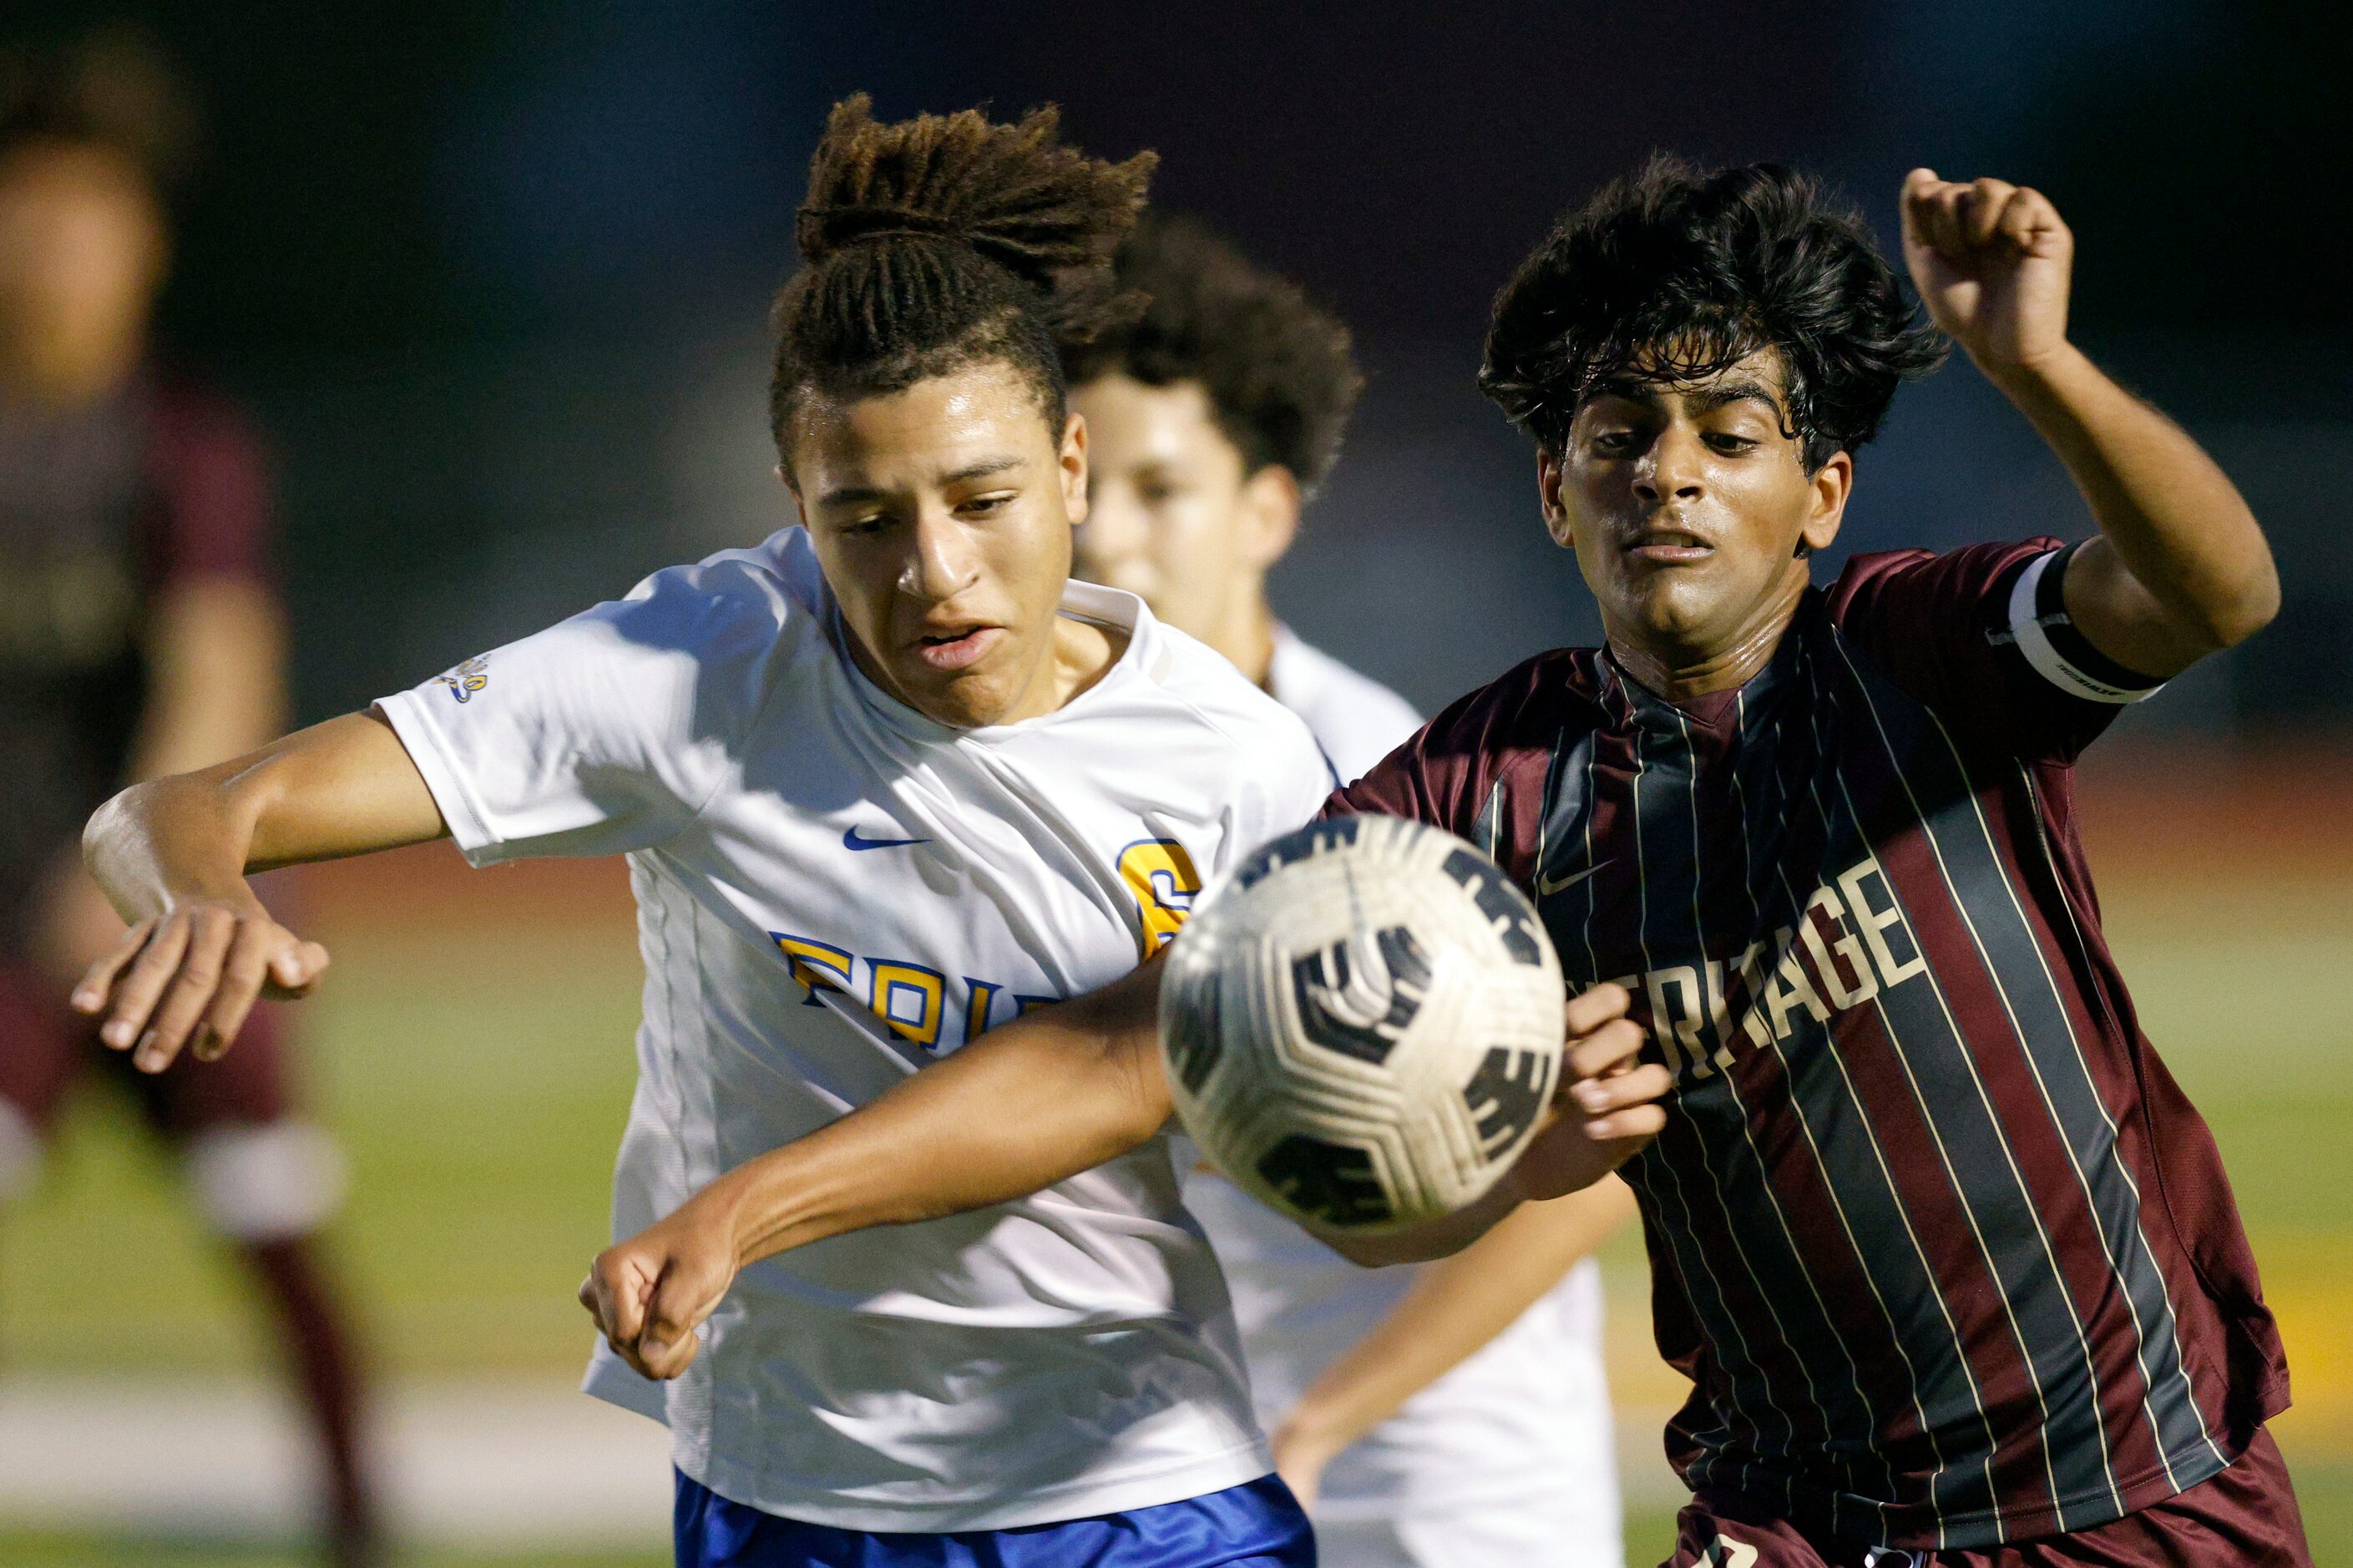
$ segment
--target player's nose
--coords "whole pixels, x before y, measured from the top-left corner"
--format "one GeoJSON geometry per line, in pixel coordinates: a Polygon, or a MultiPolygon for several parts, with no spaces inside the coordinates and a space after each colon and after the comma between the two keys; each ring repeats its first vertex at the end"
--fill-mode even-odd
{"type": "Polygon", "coordinates": [[[901,593],[931,603],[944,603],[973,584],[980,574],[980,556],[967,529],[943,505],[924,504],[918,512],[913,528],[908,531],[909,551],[902,564],[898,584],[901,593]]]}
{"type": "Polygon", "coordinates": [[[1654,506],[1671,501],[1698,500],[1704,492],[1705,447],[1695,433],[1671,426],[1658,434],[1635,467],[1634,486],[1637,494],[1654,506]]]}

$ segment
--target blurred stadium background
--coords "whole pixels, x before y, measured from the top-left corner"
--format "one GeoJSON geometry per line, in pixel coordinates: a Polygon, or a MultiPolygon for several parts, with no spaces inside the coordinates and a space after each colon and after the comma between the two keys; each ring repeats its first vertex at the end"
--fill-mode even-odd
{"type": "MultiPolygon", "coordinates": [[[[784,521],[762,424],[765,296],[788,266],[791,206],[824,105],[868,88],[883,111],[1059,100],[1083,146],[1163,152],[1159,199],[1203,214],[1336,306],[1356,327],[1373,384],[1336,477],[1275,588],[1305,635],[1432,707],[1534,649],[1595,635],[1584,590],[1535,523],[1527,454],[1471,385],[1487,299],[1556,210],[1651,147],[1816,167],[1891,227],[1894,185],[1911,164],[2024,178],[2051,193],[2079,235],[2077,335],[2215,449],[2274,533],[2287,603],[2271,630],[2128,717],[2086,767],[2088,829],[2116,947],[2153,1037],[2217,1129],[2286,1336],[2297,1404],[2279,1423],[2322,1562],[2353,1561],[2353,1034],[2342,999],[2353,938],[2353,315],[2334,231],[2348,160],[2347,44],[2322,7],[2195,0],[1837,0],[1808,9],[1500,3],[1444,10],[1366,5],[1311,21],[1221,0],[1183,7],[620,1],[589,7],[449,0],[290,10],[246,1],[106,9],[10,0],[0,47],[136,20],[187,74],[207,114],[207,158],[185,201],[164,341],[245,400],[276,447],[300,718],[324,718],[624,588],[646,569],[763,535],[784,521]]],[[[382,1458],[420,1563],[662,1563],[668,1482],[655,1429],[571,1394],[587,1332],[570,1293],[604,1234],[604,1185],[628,1094],[637,980],[622,876],[611,864],[469,874],[442,849],[313,873],[300,889],[338,967],[301,1022],[311,1078],[353,1163],[351,1205],[334,1234],[380,1376],[382,1458]]],[[[78,1108],[42,1190],[0,1230],[0,1559],[12,1563],[287,1563],[302,1529],[300,1447],[230,1270],[195,1235],[165,1166],[97,1099],[78,1108]]],[[[1864,455],[1846,549],[2084,529],[2063,475],[1965,364],[1903,395],[1887,437],[1864,455]]],[[[1675,1498],[1656,1439],[1677,1382],[1650,1353],[1640,1249],[1621,1243],[1609,1259],[1633,1563],[1657,1561],[1675,1498]]]]}

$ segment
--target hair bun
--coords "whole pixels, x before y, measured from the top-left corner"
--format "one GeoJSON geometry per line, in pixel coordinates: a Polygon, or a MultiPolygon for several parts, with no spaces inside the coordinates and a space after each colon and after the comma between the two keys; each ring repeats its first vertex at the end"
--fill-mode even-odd
{"type": "Polygon", "coordinates": [[[805,257],[814,262],[853,244],[899,237],[970,239],[968,229],[962,222],[941,215],[892,205],[809,204],[797,209],[795,235],[797,246],[805,257]]]}
{"type": "Polygon", "coordinates": [[[815,266],[853,246],[907,238],[960,241],[1037,292],[1042,308],[1056,313],[1105,292],[1113,252],[1141,210],[1155,157],[1146,152],[1117,163],[1093,158],[1059,141],[1059,113],[1050,107],[1033,110],[1012,122],[994,122],[978,110],[919,115],[899,122],[876,121],[869,97],[860,93],[835,104],[812,160],[807,195],[796,216],[796,240],[807,261],[815,266]]]}

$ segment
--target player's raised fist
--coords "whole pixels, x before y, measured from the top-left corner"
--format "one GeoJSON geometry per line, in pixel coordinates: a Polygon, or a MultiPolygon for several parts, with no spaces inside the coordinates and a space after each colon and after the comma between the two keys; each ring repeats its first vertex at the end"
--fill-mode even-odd
{"type": "Polygon", "coordinates": [[[2033,364],[2064,349],[2073,238],[2051,202],[2038,192],[1990,178],[1955,183],[1922,167],[1907,175],[1901,196],[1903,237],[1907,266],[1933,321],[1987,371],[2033,364]]]}

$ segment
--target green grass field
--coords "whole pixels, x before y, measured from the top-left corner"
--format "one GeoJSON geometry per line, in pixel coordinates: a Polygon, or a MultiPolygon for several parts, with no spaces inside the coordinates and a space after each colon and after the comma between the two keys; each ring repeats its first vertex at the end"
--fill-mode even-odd
{"type": "MultiPolygon", "coordinates": [[[[496,937],[474,926],[428,936],[417,929],[343,932],[332,984],[305,1020],[315,1092],[353,1161],[353,1199],[332,1238],[379,1363],[388,1373],[575,1374],[588,1331],[571,1293],[604,1235],[607,1178],[631,1080],[638,971],[625,924],[572,923],[496,937]]],[[[2353,1032],[2337,988],[2353,969],[2353,903],[2324,878],[2296,886],[2206,885],[2177,899],[2127,883],[2109,889],[2110,927],[2152,1036],[2216,1128],[2285,1331],[2300,1402],[2275,1428],[2295,1468],[2319,1563],[2353,1562],[2353,1032]]],[[[77,1108],[45,1188],[0,1238],[0,1349],[7,1364],[47,1373],[249,1373],[264,1365],[233,1275],[200,1239],[178,1205],[168,1167],[126,1131],[115,1107],[94,1096],[77,1108]]],[[[298,1561],[290,1546],[253,1542],[98,1539],[11,1531],[0,1519],[0,1560],[12,1564],[278,1564],[298,1561]]],[[[1623,1237],[1609,1253],[1620,1388],[1650,1403],[1672,1394],[1672,1374],[1641,1361],[1640,1248],[1623,1237]]],[[[1631,1520],[1630,1563],[1656,1563],[1672,1533],[1668,1515],[1649,1509],[1631,1520]]],[[[529,1557],[501,1563],[652,1563],[661,1557],[529,1557]]],[[[455,1567],[488,1560],[419,1552],[413,1563],[455,1567]]]]}

